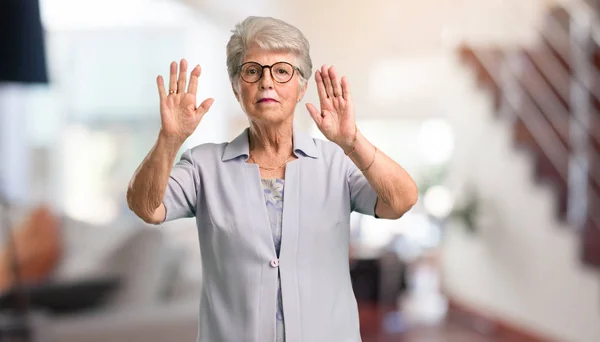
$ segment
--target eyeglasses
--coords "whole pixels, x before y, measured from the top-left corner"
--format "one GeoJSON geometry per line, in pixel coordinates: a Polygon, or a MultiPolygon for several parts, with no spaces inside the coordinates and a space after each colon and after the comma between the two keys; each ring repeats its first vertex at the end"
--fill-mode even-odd
{"type": "Polygon", "coordinates": [[[298,68],[287,62],[276,62],[272,66],[266,65],[262,65],[255,62],[249,62],[243,63],[240,67],[240,76],[245,82],[252,83],[258,82],[262,78],[263,74],[264,68],[269,68],[272,79],[278,83],[286,83],[291,80],[296,70],[301,74],[301,72],[298,68]]]}

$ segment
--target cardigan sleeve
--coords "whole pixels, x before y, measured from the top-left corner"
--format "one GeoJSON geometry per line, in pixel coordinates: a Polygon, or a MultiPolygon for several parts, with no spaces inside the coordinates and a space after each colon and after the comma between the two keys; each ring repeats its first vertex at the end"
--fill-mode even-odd
{"type": "Polygon", "coordinates": [[[201,183],[199,180],[199,174],[196,169],[191,154],[191,150],[187,150],[182,155],[180,161],[177,162],[172,169],[163,201],[166,211],[165,223],[166,222],[180,218],[190,217],[194,217],[196,212],[197,195],[199,191],[199,187],[201,183]]]}

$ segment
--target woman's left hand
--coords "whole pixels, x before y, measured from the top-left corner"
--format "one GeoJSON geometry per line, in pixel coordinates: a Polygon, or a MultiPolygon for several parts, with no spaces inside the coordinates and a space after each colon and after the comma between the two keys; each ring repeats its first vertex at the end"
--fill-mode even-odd
{"type": "Polygon", "coordinates": [[[318,94],[320,101],[320,111],[313,104],[307,104],[307,109],[321,132],[327,139],[335,143],[345,150],[351,150],[356,136],[356,127],[353,103],[347,78],[343,77],[339,81],[335,68],[324,65],[315,74],[315,79],[317,86],[318,94]]]}

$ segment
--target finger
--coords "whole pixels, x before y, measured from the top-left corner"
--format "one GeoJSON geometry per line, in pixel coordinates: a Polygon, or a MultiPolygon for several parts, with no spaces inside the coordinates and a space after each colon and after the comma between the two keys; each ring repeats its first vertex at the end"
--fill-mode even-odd
{"type": "Polygon", "coordinates": [[[198,65],[192,70],[191,74],[187,92],[196,95],[197,91],[197,89],[198,79],[201,73],[201,69],[200,65],[198,65]]]}
{"type": "Polygon", "coordinates": [[[157,79],[157,84],[159,95],[161,101],[165,100],[165,99],[167,95],[165,91],[164,82],[162,76],[158,76],[157,79]]]}
{"type": "Polygon", "coordinates": [[[306,106],[307,109],[312,118],[318,126],[320,126],[322,119],[320,112],[319,112],[315,106],[309,103],[307,103],[306,106]]]}
{"type": "Polygon", "coordinates": [[[170,71],[169,90],[169,95],[177,90],[177,62],[173,61],[170,66],[170,71]]]}
{"type": "Polygon", "coordinates": [[[333,90],[331,82],[331,80],[329,77],[328,69],[326,65],[323,65],[321,69],[321,73],[325,87],[326,93],[328,98],[332,98],[333,96],[333,90]]]}
{"type": "Polygon", "coordinates": [[[331,80],[332,86],[333,96],[336,97],[340,97],[342,96],[342,92],[341,87],[339,81],[337,77],[337,73],[334,67],[330,67],[328,71],[330,80],[331,80]]]}
{"type": "Polygon", "coordinates": [[[181,92],[185,92],[185,87],[187,79],[187,61],[183,58],[180,62],[179,78],[178,80],[177,87],[176,91],[179,93],[181,92]]]}
{"type": "Polygon", "coordinates": [[[343,76],[341,80],[341,86],[343,98],[347,101],[351,101],[351,94],[349,82],[347,78],[348,77],[343,76]]]}
{"type": "Polygon", "coordinates": [[[202,116],[207,113],[214,102],[214,99],[212,98],[208,98],[201,103],[196,110],[196,114],[202,116]]]}
{"type": "Polygon", "coordinates": [[[321,101],[322,102],[326,100],[328,98],[323,80],[323,78],[320,71],[318,69],[315,74],[315,79],[317,86],[318,95],[321,101]]]}

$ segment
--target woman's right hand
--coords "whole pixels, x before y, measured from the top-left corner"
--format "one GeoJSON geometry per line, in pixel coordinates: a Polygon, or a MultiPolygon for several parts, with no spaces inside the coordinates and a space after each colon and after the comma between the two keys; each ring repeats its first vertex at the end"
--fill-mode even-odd
{"type": "Polygon", "coordinates": [[[198,65],[192,70],[189,83],[186,92],[186,83],[187,61],[183,58],[180,63],[179,74],[177,63],[173,61],[170,66],[170,73],[169,88],[166,92],[162,76],[157,76],[157,82],[160,99],[161,127],[161,135],[170,139],[174,139],[183,143],[196,129],[203,116],[207,113],[215,99],[210,98],[206,99],[198,106],[196,106],[196,98],[198,79],[201,73],[201,67],[198,65]]]}

